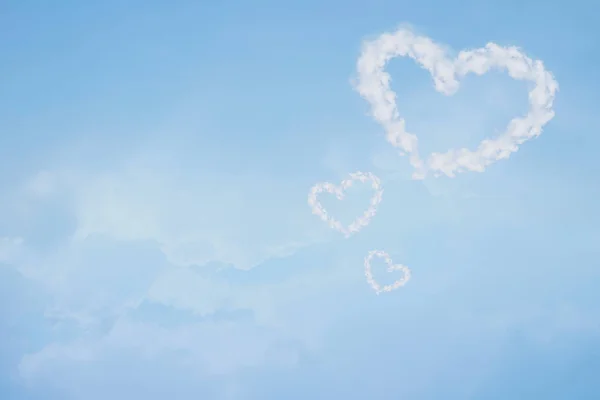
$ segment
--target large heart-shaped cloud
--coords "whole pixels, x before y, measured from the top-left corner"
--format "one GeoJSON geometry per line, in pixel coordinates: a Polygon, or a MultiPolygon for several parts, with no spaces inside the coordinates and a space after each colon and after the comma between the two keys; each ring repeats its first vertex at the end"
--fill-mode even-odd
{"type": "Polygon", "coordinates": [[[394,265],[388,254],[383,251],[378,250],[374,250],[369,252],[364,261],[365,269],[365,274],[367,281],[377,294],[384,292],[389,292],[405,285],[411,277],[411,272],[409,268],[400,264],[394,265]],[[375,280],[372,273],[371,261],[373,257],[381,257],[387,265],[387,272],[402,271],[403,275],[401,279],[397,280],[393,283],[382,287],[375,280]]]}
{"type": "Polygon", "coordinates": [[[427,37],[417,35],[407,29],[402,28],[393,33],[386,33],[371,41],[364,43],[362,53],[358,61],[358,79],[355,89],[370,103],[372,115],[385,129],[388,142],[394,146],[409,154],[411,164],[416,170],[412,178],[423,179],[428,171],[432,171],[436,174],[443,173],[450,177],[465,170],[482,172],[487,166],[500,159],[508,158],[511,153],[517,151],[519,145],[541,133],[542,127],[554,117],[552,106],[558,85],[551,73],[545,70],[542,61],[530,59],[516,47],[501,47],[491,42],[482,48],[460,52],[455,59],[448,58],[443,48],[427,37]],[[529,110],[526,116],[512,119],[505,132],[496,138],[483,140],[474,151],[464,148],[443,153],[432,153],[425,162],[419,157],[417,136],[406,131],[404,119],[400,117],[396,104],[396,95],[390,88],[391,77],[384,69],[388,61],[399,56],[409,56],[431,73],[437,91],[450,96],[458,90],[460,79],[469,73],[481,75],[493,68],[505,69],[513,79],[531,81],[534,85],[529,94],[529,110]]]}
{"type": "Polygon", "coordinates": [[[313,214],[318,216],[327,223],[331,228],[336,230],[348,237],[352,234],[357,232],[363,227],[367,225],[376,213],[378,204],[381,202],[383,191],[379,178],[371,173],[356,172],[350,174],[350,179],[343,180],[339,186],[326,182],[318,183],[311,188],[308,197],[308,203],[312,210],[313,214]],[[343,200],[345,196],[344,191],[353,185],[354,181],[366,182],[370,181],[371,185],[375,192],[371,199],[369,207],[364,213],[348,226],[344,227],[341,223],[330,216],[326,210],[317,199],[320,193],[325,192],[335,195],[339,200],[343,200]]]}

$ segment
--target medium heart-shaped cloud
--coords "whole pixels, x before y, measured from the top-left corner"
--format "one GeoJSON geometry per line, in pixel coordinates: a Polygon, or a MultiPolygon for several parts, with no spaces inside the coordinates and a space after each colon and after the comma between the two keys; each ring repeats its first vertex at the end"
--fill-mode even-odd
{"type": "Polygon", "coordinates": [[[383,190],[379,178],[371,173],[356,172],[350,174],[350,179],[343,180],[339,186],[326,182],[317,183],[311,189],[308,196],[308,203],[312,210],[312,213],[318,216],[332,228],[342,233],[347,238],[352,234],[358,232],[362,227],[367,226],[370,221],[377,211],[377,208],[382,199],[383,190]],[[318,195],[323,192],[334,194],[339,200],[343,200],[345,196],[344,192],[352,185],[354,181],[366,182],[370,181],[371,185],[375,192],[371,199],[369,207],[365,212],[347,227],[345,227],[337,220],[331,217],[326,210],[317,199],[318,195]]]}
{"type": "Polygon", "coordinates": [[[364,261],[365,269],[365,274],[367,281],[377,294],[384,292],[390,292],[403,286],[410,280],[411,272],[409,268],[400,264],[394,265],[388,254],[383,251],[377,250],[371,250],[368,254],[364,261]],[[372,268],[370,264],[373,257],[381,257],[387,265],[387,272],[402,271],[403,275],[401,279],[397,280],[393,283],[382,287],[375,280],[372,273],[372,268]]]}
{"type": "Polygon", "coordinates": [[[461,51],[455,59],[448,58],[443,48],[427,37],[417,35],[407,29],[402,28],[393,33],[386,33],[373,40],[364,43],[362,53],[357,63],[358,79],[355,88],[371,105],[371,111],[373,118],[385,128],[388,143],[409,154],[411,164],[416,170],[412,178],[423,179],[428,171],[453,177],[455,173],[467,170],[481,172],[489,165],[498,160],[508,158],[512,152],[517,151],[520,144],[540,134],[544,125],[554,117],[553,102],[558,85],[551,73],[545,70],[542,61],[530,59],[516,47],[502,47],[490,42],[483,48],[461,51]],[[504,133],[493,139],[484,139],[474,151],[465,148],[449,150],[445,153],[432,153],[425,162],[419,157],[417,136],[406,131],[404,119],[400,117],[396,104],[396,95],[390,87],[391,76],[383,69],[390,60],[399,56],[408,56],[417,62],[432,75],[436,90],[446,95],[453,95],[459,87],[460,79],[469,73],[481,75],[493,68],[505,69],[513,79],[531,81],[535,85],[529,93],[529,110],[526,116],[512,119],[504,133]]]}

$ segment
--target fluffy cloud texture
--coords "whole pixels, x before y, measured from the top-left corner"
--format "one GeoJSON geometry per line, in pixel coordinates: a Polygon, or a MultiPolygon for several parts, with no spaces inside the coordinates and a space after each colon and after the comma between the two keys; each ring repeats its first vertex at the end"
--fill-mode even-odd
{"type": "Polygon", "coordinates": [[[362,53],[357,63],[358,73],[356,89],[370,104],[372,117],[384,127],[389,144],[409,154],[411,164],[415,169],[414,178],[423,179],[428,171],[454,177],[457,171],[484,171],[486,167],[496,161],[507,158],[524,142],[541,134],[543,126],[555,116],[552,107],[558,85],[552,74],[546,71],[542,61],[531,59],[516,47],[502,47],[490,42],[483,48],[472,50],[463,50],[454,58],[449,57],[446,50],[427,37],[418,35],[407,29],[402,28],[392,33],[386,33],[373,40],[364,43],[362,53]],[[423,162],[418,151],[418,137],[406,130],[406,123],[396,105],[396,95],[390,88],[391,76],[383,69],[391,59],[400,56],[412,58],[431,74],[437,91],[446,95],[452,95],[459,89],[460,79],[470,73],[481,75],[494,68],[505,69],[512,79],[531,81],[534,85],[529,93],[529,110],[526,116],[512,119],[505,132],[496,138],[483,140],[476,150],[462,149],[432,154],[423,162]]]}

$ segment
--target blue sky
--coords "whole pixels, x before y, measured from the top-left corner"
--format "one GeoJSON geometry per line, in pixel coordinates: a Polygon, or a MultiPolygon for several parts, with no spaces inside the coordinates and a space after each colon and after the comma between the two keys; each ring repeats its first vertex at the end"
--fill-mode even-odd
{"type": "MultiPolygon", "coordinates": [[[[597,211],[600,169],[597,109],[600,87],[593,68],[600,60],[595,19],[600,9],[594,2],[438,1],[256,1],[250,2],[60,1],[8,0],[0,5],[0,318],[0,398],[5,399],[251,399],[595,399],[600,397],[600,262],[600,215],[597,211]],[[456,51],[494,43],[520,46],[532,58],[541,59],[559,83],[554,116],[540,137],[524,143],[516,153],[481,172],[412,181],[410,163],[386,142],[384,131],[369,115],[369,105],[352,87],[362,43],[403,23],[456,51]],[[385,195],[369,226],[347,239],[313,215],[306,202],[310,187],[321,181],[339,182],[355,171],[370,171],[382,179],[385,195]],[[377,296],[365,281],[363,258],[376,248],[412,270],[411,280],[400,289],[377,296]]],[[[527,85],[499,72],[467,77],[454,97],[437,94],[428,73],[408,59],[394,59],[388,67],[400,109],[425,154],[463,146],[474,148],[481,140],[503,131],[508,120],[527,111],[527,85]]],[[[371,191],[360,187],[344,202],[322,196],[327,210],[347,223],[366,207],[371,191]]],[[[374,276],[383,283],[391,283],[382,262],[373,262],[374,276]]]]}

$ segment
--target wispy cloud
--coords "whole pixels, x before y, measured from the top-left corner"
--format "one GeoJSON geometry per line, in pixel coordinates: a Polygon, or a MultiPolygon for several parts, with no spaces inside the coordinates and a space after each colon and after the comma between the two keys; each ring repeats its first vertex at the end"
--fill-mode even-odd
{"type": "Polygon", "coordinates": [[[503,47],[489,42],[485,47],[473,50],[463,50],[452,60],[444,48],[427,37],[418,35],[404,27],[392,33],[385,33],[375,39],[364,43],[362,53],[357,63],[358,77],[355,88],[371,105],[371,115],[385,129],[387,141],[402,152],[408,153],[410,163],[415,169],[413,179],[423,179],[429,171],[437,175],[441,173],[453,178],[457,172],[472,171],[482,172],[489,165],[496,161],[507,158],[524,142],[541,134],[543,126],[554,117],[553,101],[559,86],[551,73],[545,70],[542,61],[529,59],[518,47],[503,47]],[[431,74],[437,91],[445,95],[453,95],[459,88],[460,80],[469,73],[482,75],[494,68],[505,69],[512,79],[531,81],[534,85],[529,94],[529,112],[523,117],[513,118],[504,133],[493,139],[484,139],[474,151],[466,148],[448,150],[444,153],[432,153],[424,161],[419,154],[417,135],[407,131],[405,122],[396,106],[396,95],[390,87],[391,77],[385,70],[386,64],[393,58],[400,56],[412,58],[431,74]]]}
{"type": "MultiPolygon", "coordinates": [[[[76,223],[71,239],[75,242],[80,242],[91,236],[102,235],[121,241],[156,241],[169,261],[179,266],[199,265],[212,261],[224,262],[241,269],[249,269],[270,258],[284,257],[322,238],[314,236],[311,224],[303,216],[302,186],[296,187],[282,180],[257,175],[243,176],[207,171],[191,174],[171,164],[137,158],[125,165],[99,171],[80,170],[74,173],[75,167],[65,167],[59,170],[48,170],[36,175],[25,189],[25,193],[46,197],[50,193],[59,197],[76,223]],[[275,218],[280,223],[264,225],[264,220],[275,218]]],[[[32,202],[30,207],[35,207],[39,202],[32,202]]]]}

